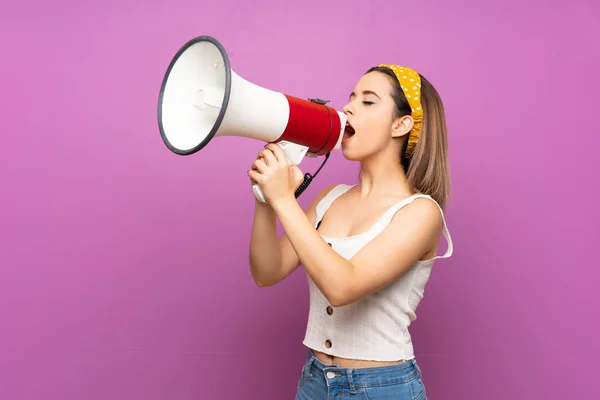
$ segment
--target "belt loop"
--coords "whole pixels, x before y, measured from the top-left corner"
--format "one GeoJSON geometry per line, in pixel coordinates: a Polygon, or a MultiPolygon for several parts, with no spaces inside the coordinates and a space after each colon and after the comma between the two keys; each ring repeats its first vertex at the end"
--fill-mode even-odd
{"type": "Polygon", "coordinates": [[[413,358],[412,363],[417,373],[418,377],[420,383],[423,383],[422,371],[421,370],[415,359],[414,360],[413,358]]]}
{"type": "Polygon", "coordinates": [[[314,357],[310,357],[306,363],[303,369],[303,373],[305,381],[306,380],[310,380],[312,377],[312,366],[314,362],[314,357]]]}
{"type": "Polygon", "coordinates": [[[348,368],[347,371],[347,376],[349,385],[350,393],[353,394],[353,395],[357,393],[356,389],[354,384],[352,374],[353,376],[353,369],[348,368]]]}

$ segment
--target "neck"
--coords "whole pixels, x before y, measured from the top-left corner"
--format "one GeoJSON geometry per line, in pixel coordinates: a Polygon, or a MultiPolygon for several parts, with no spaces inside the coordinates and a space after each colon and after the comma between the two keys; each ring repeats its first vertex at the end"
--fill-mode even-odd
{"type": "Polygon", "coordinates": [[[384,195],[412,195],[414,192],[408,183],[406,175],[398,158],[393,156],[387,155],[383,152],[372,158],[365,160],[361,163],[361,169],[359,189],[362,198],[377,197],[384,195]]]}

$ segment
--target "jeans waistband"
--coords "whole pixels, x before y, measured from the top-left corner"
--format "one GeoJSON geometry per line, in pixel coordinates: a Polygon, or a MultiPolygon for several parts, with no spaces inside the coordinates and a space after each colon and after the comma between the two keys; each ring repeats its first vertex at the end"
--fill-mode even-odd
{"type": "Polygon", "coordinates": [[[408,360],[402,363],[385,366],[358,368],[343,368],[336,365],[325,364],[315,357],[313,352],[309,348],[306,363],[302,371],[306,378],[319,379],[327,381],[329,386],[344,386],[350,388],[351,393],[355,387],[365,387],[387,385],[399,384],[408,382],[414,379],[418,379],[422,381],[422,373],[415,359],[408,360]]]}

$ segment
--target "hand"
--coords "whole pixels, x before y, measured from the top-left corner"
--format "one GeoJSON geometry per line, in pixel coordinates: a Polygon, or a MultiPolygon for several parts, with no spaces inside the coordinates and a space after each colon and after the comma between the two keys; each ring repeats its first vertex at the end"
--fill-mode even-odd
{"type": "MultiPolygon", "coordinates": [[[[256,161],[252,164],[252,169],[253,171],[257,171],[256,165],[257,161],[262,160],[263,160],[264,163],[264,157],[263,152],[266,150],[264,150],[258,153],[256,161]]],[[[255,198],[255,204],[260,207],[269,208],[271,208],[270,204],[267,202],[264,203],[255,198]]],[[[251,186],[258,184],[255,180],[250,177],[250,173],[248,173],[251,186]]]]}
{"type": "Polygon", "coordinates": [[[259,184],[267,203],[272,204],[277,201],[290,197],[294,198],[294,192],[303,181],[304,176],[301,170],[296,166],[290,166],[282,149],[276,144],[270,142],[258,155],[257,159],[253,162],[252,167],[248,174],[252,182],[259,184]]]}

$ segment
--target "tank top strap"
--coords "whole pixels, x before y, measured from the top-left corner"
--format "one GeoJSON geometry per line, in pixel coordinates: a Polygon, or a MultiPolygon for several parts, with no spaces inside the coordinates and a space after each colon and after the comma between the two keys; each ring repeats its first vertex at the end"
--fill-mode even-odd
{"type": "Polygon", "coordinates": [[[355,185],[338,184],[325,195],[319,202],[316,207],[316,213],[315,228],[317,228],[321,221],[325,213],[334,201],[340,196],[346,192],[355,185]]]}
{"type": "Polygon", "coordinates": [[[441,258],[449,258],[453,252],[453,245],[451,236],[448,229],[443,211],[439,205],[431,196],[424,194],[416,194],[397,203],[388,209],[377,223],[376,226],[378,232],[382,231],[391,221],[395,213],[418,198],[426,198],[434,202],[437,206],[442,216],[443,228],[443,235],[447,242],[448,246],[445,254],[436,256],[429,260],[432,261],[441,258]]]}

